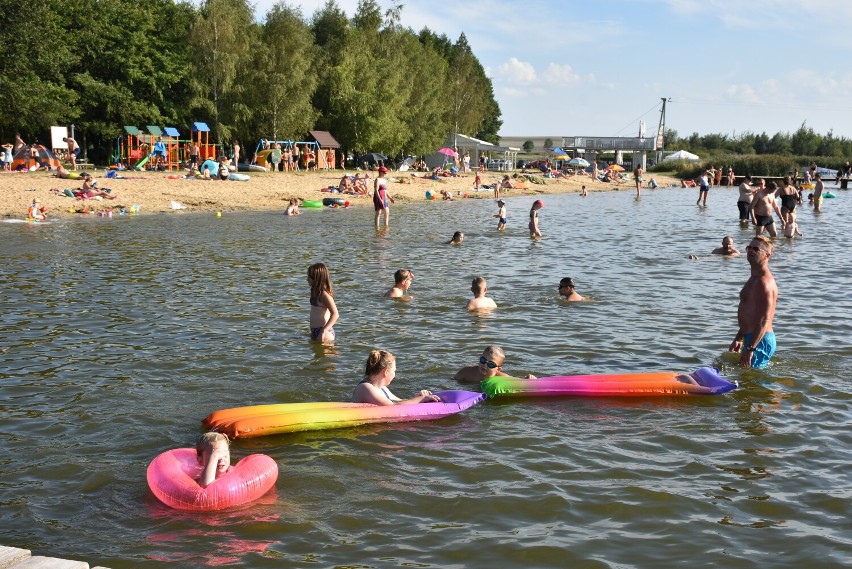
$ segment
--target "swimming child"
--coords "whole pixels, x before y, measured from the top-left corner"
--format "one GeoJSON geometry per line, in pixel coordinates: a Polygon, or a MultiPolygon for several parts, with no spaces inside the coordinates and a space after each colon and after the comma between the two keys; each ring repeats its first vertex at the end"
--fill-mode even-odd
{"type": "Polygon", "coordinates": [[[498,198],[497,203],[499,209],[497,214],[493,216],[499,219],[497,229],[502,230],[505,228],[507,220],[506,217],[506,209],[504,200],[498,198]]]}
{"type": "Polygon", "coordinates": [[[456,231],[453,235],[451,239],[448,243],[450,244],[457,245],[461,245],[464,240],[464,236],[463,232],[459,231],[456,231]]]}
{"type": "Polygon", "coordinates": [[[566,301],[581,301],[585,298],[575,291],[575,284],[571,277],[562,278],[559,284],[559,295],[564,296],[566,301]]]}
{"type": "Polygon", "coordinates": [[[209,432],[199,436],[196,442],[197,459],[199,464],[203,469],[201,476],[198,481],[199,485],[204,488],[226,473],[230,467],[230,461],[229,440],[227,436],[221,433],[209,432]]]}
{"type": "Polygon", "coordinates": [[[786,238],[792,238],[796,235],[800,236],[804,236],[802,232],[799,229],[797,222],[797,214],[795,210],[788,213],[788,222],[784,229],[784,234],[786,238]]]}
{"type": "Polygon", "coordinates": [[[300,215],[301,213],[299,209],[299,198],[292,198],[289,200],[289,204],[285,211],[285,215],[291,216],[300,215]]]}
{"type": "Polygon", "coordinates": [[[579,194],[583,197],[587,197],[587,190],[585,185],[584,184],[581,188],[581,193],[579,194]]]}
{"type": "Polygon", "coordinates": [[[467,310],[490,310],[497,307],[496,302],[492,299],[485,296],[487,292],[487,283],[484,277],[479,276],[473,279],[471,289],[475,297],[467,304],[467,310]]]}
{"type": "Polygon", "coordinates": [[[396,271],[394,275],[395,285],[383,295],[387,298],[397,298],[410,299],[410,295],[407,293],[412,283],[415,274],[411,271],[406,269],[401,269],[396,271]]]}
{"type": "Polygon", "coordinates": [[[530,211],[530,220],[529,224],[530,236],[532,238],[538,237],[542,237],[539,227],[538,209],[539,210],[545,206],[541,200],[536,200],[533,204],[530,211]]]}
{"type": "Polygon", "coordinates": [[[352,401],[356,403],[369,403],[377,405],[411,404],[429,402],[441,402],[440,397],[427,390],[422,390],[412,398],[402,400],[391,392],[388,387],[395,377],[396,371],[396,359],[391,353],[384,350],[372,350],[369,355],[365,368],[365,376],[356,387],[353,393],[352,401]]]}
{"type": "MultiPolygon", "coordinates": [[[[510,377],[511,376],[503,371],[503,364],[505,360],[505,354],[501,347],[493,345],[485,348],[480,356],[478,364],[463,367],[455,374],[454,379],[463,383],[473,383],[478,384],[482,381],[491,377],[498,376],[510,377]]],[[[529,379],[537,379],[534,375],[529,374],[524,378],[529,379]]]]}
{"type": "Polygon", "coordinates": [[[311,304],[310,317],[311,339],[326,344],[334,341],[336,336],[333,326],[338,320],[339,314],[335,304],[333,288],[328,269],[324,263],[316,263],[308,268],[307,280],[311,287],[310,306],[311,304]]]}

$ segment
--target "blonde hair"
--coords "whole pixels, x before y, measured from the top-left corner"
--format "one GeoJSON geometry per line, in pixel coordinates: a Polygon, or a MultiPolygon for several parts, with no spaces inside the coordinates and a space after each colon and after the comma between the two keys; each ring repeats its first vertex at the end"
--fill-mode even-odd
{"type": "Polygon", "coordinates": [[[383,350],[372,350],[368,357],[365,368],[365,379],[377,374],[390,367],[395,361],[395,357],[390,352],[383,350]]]}
{"type": "Polygon", "coordinates": [[[772,241],[768,238],[764,236],[760,235],[762,236],[757,236],[752,239],[759,241],[766,246],[767,250],[767,252],[771,254],[773,250],[773,245],[772,241]]]}
{"type": "Polygon", "coordinates": [[[394,275],[395,283],[398,284],[403,283],[411,274],[412,276],[412,271],[405,269],[401,269],[396,271],[394,275]]]}
{"type": "Polygon", "coordinates": [[[491,356],[491,358],[497,357],[501,358],[505,360],[505,354],[502,348],[496,345],[492,345],[485,348],[483,352],[484,356],[486,354],[491,356]]]}
{"type": "Polygon", "coordinates": [[[208,432],[199,436],[196,441],[196,451],[198,456],[201,456],[205,450],[212,450],[219,441],[223,441],[230,447],[230,441],[226,434],[215,432],[208,432]]]}

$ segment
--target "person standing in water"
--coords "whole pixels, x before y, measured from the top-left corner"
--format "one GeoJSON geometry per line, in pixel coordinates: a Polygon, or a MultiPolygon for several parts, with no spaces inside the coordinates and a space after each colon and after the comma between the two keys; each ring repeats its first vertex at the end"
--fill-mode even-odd
{"type": "Polygon", "coordinates": [[[311,339],[325,344],[333,342],[336,336],[333,326],[339,320],[339,315],[334,298],[333,288],[328,269],[324,263],[317,263],[308,267],[307,280],[311,288],[310,303],[310,319],[311,339]]]}
{"type": "Polygon", "coordinates": [[[776,349],[776,339],[773,330],[773,321],[777,303],[778,293],[777,284],[768,266],[773,249],[772,242],[767,238],[758,236],[754,238],[746,248],[751,275],[741,291],[738,312],[738,320],[739,328],[728,351],[741,353],[740,366],[761,369],[767,366],[776,349]]]}
{"type": "Polygon", "coordinates": [[[381,225],[380,221],[382,213],[384,213],[384,227],[389,228],[389,203],[395,203],[393,198],[388,194],[388,181],[385,177],[388,171],[383,165],[378,168],[378,176],[374,182],[373,202],[375,211],[375,228],[379,230],[381,225]]]}

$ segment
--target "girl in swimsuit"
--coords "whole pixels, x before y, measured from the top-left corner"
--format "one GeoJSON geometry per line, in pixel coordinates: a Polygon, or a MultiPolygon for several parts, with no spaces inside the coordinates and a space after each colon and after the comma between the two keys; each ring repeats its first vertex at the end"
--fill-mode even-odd
{"type": "Polygon", "coordinates": [[[538,216],[538,211],[545,206],[541,200],[536,200],[532,206],[530,212],[530,220],[529,224],[530,236],[532,238],[538,237],[542,237],[538,224],[539,219],[538,216]]]}
{"type": "Polygon", "coordinates": [[[396,396],[388,389],[388,385],[393,381],[396,371],[396,359],[391,353],[384,350],[372,350],[366,363],[364,379],[357,385],[353,393],[352,401],[356,403],[369,403],[377,405],[383,405],[408,404],[430,402],[440,402],[440,397],[427,390],[422,390],[415,396],[409,399],[403,400],[396,396]]]}
{"type": "Polygon", "coordinates": [[[393,198],[387,193],[388,185],[388,180],[384,177],[388,171],[384,166],[380,166],[378,170],[378,176],[374,182],[374,187],[373,200],[375,212],[375,228],[380,230],[380,217],[384,212],[384,228],[389,227],[389,208],[388,199],[391,203],[395,203],[393,198]]]}
{"type": "Polygon", "coordinates": [[[310,306],[311,304],[310,317],[311,339],[326,344],[335,341],[335,332],[333,328],[339,317],[334,298],[333,288],[327,267],[322,263],[317,263],[309,267],[307,274],[307,280],[311,288],[310,306]]]}

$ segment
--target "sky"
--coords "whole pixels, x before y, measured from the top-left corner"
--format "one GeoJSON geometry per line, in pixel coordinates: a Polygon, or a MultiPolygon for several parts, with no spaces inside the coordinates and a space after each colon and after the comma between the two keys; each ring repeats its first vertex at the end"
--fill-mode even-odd
{"type": "MultiPolygon", "coordinates": [[[[640,120],[645,122],[648,137],[657,133],[663,97],[666,101],[666,126],[685,138],[691,134],[726,134],[794,132],[804,123],[818,133],[852,138],[852,32],[852,0],[470,0],[464,3],[435,0],[402,1],[402,25],[418,31],[425,27],[454,41],[463,33],[491,79],[502,114],[501,136],[638,136],[640,120]]],[[[326,0],[286,0],[290,6],[299,6],[308,20],[326,0]]],[[[277,0],[254,0],[259,21],[277,0]]],[[[358,0],[336,0],[339,7],[351,17],[354,13],[358,0]]],[[[391,0],[376,0],[383,10],[391,7],[391,0]]]]}

